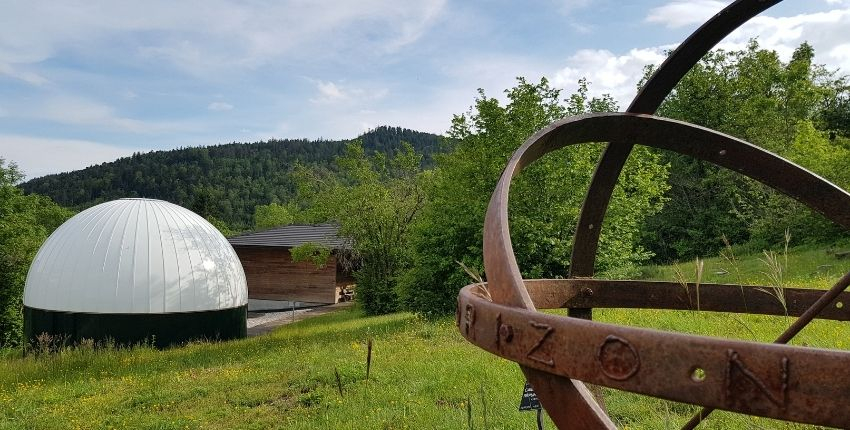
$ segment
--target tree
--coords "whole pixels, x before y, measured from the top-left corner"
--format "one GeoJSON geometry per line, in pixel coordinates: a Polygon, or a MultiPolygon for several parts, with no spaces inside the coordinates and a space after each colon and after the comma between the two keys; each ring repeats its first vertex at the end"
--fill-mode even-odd
{"type": "Polygon", "coordinates": [[[220,214],[219,208],[223,200],[223,191],[213,186],[200,186],[198,187],[193,187],[193,200],[190,209],[197,214],[205,218],[216,217],[217,219],[220,214]]]}
{"type": "Polygon", "coordinates": [[[38,249],[50,233],[71,216],[71,212],[55,204],[47,197],[36,195],[24,195],[16,186],[23,178],[15,163],[11,162],[7,165],[4,159],[0,157],[0,346],[17,346],[21,344],[22,336],[22,322],[23,290],[27,272],[38,249]]]}
{"type": "MultiPolygon", "coordinates": [[[[735,51],[715,50],[705,56],[681,81],[659,109],[658,115],[682,120],[714,129],[748,141],[783,156],[793,156],[792,146],[798,132],[798,124],[823,116],[818,113],[837,96],[839,80],[834,79],[834,74],[813,63],[814,51],[806,42],[796,49],[790,61],[783,64],[776,52],[763,49],[753,39],[745,50],[735,51]]],[[[655,253],[657,263],[714,254],[724,246],[723,236],[733,243],[759,242],[761,247],[767,245],[764,227],[771,226],[777,197],[784,200],[786,206],[797,207],[768,188],[738,174],[706,162],[670,152],[663,152],[663,158],[670,166],[668,201],[662,211],[647,220],[643,229],[642,245],[655,253]]],[[[784,229],[778,228],[770,237],[778,238],[783,235],[784,229]]],[[[802,235],[792,231],[794,239],[802,239],[802,235]]]]}
{"type": "Polygon", "coordinates": [[[266,205],[256,205],[253,218],[255,230],[262,230],[284,225],[292,224],[295,220],[295,214],[298,210],[292,205],[281,205],[277,203],[273,203],[266,205]]]}
{"type": "MultiPolygon", "coordinates": [[[[437,166],[429,186],[427,203],[416,227],[413,239],[414,262],[404,279],[403,299],[406,307],[428,314],[439,314],[453,311],[459,289],[471,281],[457,262],[477,270],[482,268],[482,235],[484,215],[491,194],[508,159],[526,138],[542,127],[561,117],[589,112],[614,111],[618,107],[610,97],[589,98],[586,80],[580,81],[579,91],[562,103],[559,90],[552,88],[544,78],[536,84],[519,77],[516,87],[506,91],[508,102],[504,106],[480,90],[469,113],[454,116],[449,135],[456,143],[448,154],[437,157],[437,166]]],[[[582,201],[602,146],[589,144],[570,147],[539,160],[523,172],[513,185],[509,211],[514,251],[525,277],[563,277],[568,274],[573,235],[582,201]]],[[[660,209],[666,176],[666,167],[658,162],[658,156],[644,148],[637,148],[626,166],[613,196],[602,232],[597,269],[608,274],[633,272],[634,266],[650,256],[637,243],[639,227],[646,216],[660,209]]]]}
{"type": "Polygon", "coordinates": [[[823,106],[818,115],[819,129],[825,130],[829,132],[833,139],[837,136],[850,138],[850,85],[847,84],[847,79],[843,78],[836,81],[837,87],[836,95],[825,99],[823,106]]]}
{"type": "Polygon", "coordinates": [[[228,225],[219,219],[215,217],[210,216],[205,219],[218,230],[223,236],[228,237],[235,235],[237,232],[233,231],[228,225]]]}
{"type": "Polygon", "coordinates": [[[379,152],[369,156],[358,141],[348,145],[345,155],[337,158],[334,166],[339,172],[336,176],[324,170],[300,166],[295,173],[299,203],[303,205],[305,218],[318,222],[333,222],[340,225],[340,234],[353,240],[353,254],[358,261],[355,277],[357,284],[357,297],[367,314],[377,314],[392,312],[398,309],[398,280],[401,273],[409,266],[411,257],[409,242],[410,227],[424,204],[425,195],[422,186],[427,176],[422,174],[420,168],[422,157],[414,151],[411,145],[404,143],[396,153],[389,157],[379,152]]]}
{"type": "MultiPolygon", "coordinates": [[[[782,242],[786,230],[792,233],[796,241],[811,242],[830,242],[847,233],[844,229],[817,213],[779,193],[768,193],[758,203],[762,206],[757,210],[765,216],[755,217],[749,227],[753,241],[763,247],[782,242]]],[[[784,155],[792,161],[816,173],[844,189],[850,189],[850,146],[845,146],[850,140],[846,138],[829,139],[827,132],[817,130],[811,121],[802,121],[797,124],[795,135],[791,145],[784,155]]]]}

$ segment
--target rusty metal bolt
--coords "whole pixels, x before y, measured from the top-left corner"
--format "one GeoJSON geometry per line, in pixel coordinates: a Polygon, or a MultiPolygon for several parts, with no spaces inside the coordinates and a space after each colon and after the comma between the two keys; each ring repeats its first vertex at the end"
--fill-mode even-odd
{"type": "Polygon", "coordinates": [[[505,342],[509,342],[512,340],[513,336],[513,329],[511,325],[506,324],[502,324],[499,328],[499,332],[500,338],[504,340],[505,342]]]}

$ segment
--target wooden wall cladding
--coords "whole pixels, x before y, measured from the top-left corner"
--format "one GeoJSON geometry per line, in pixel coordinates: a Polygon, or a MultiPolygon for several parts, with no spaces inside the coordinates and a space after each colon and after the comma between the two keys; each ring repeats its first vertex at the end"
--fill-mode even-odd
{"type": "Polygon", "coordinates": [[[241,261],[247,280],[249,298],[258,299],[296,301],[322,303],[334,303],[338,301],[339,294],[336,282],[336,260],[332,255],[323,268],[318,268],[310,262],[293,262],[288,248],[245,246],[235,246],[234,248],[241,261]]]}

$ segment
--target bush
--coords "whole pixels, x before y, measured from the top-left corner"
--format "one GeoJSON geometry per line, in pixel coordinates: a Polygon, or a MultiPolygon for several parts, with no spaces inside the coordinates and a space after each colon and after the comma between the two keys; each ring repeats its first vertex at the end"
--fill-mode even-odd
{"type": "Polygon", "coordinates": [[[290,249],[290,252],[293,262],[299,262],[306,261],[312,263],[316,268],[320,269],[325,267],[331,255],[331,250],[329,247],[316,243],[308,242],[294,247],[290,249]]]}
{"type": "Polygon", "coordinates": [[[13,162],[5,167],[5,160],[0,157],[0,347],[16,347],[21,345],[23,329],[22,313],[24,285],[28,269],[39,248],[49,234],[71,216],[72,212],[57,205],[47,197],[36,195],[25,195],[14,185],[24,178],[13,162]]]}

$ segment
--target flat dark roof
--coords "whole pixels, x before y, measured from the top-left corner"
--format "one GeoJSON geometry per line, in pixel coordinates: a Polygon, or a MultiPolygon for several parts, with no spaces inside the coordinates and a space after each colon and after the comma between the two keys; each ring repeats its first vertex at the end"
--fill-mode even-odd
{"type": "Polygon", "coordinates": [[[348,241],[338,236],[339,226],[332,224],[311,224],[309,225],[290,225],[277,227],[266,230],[248,233],[228,238],[228,240],[232,246],[294,247],[309,242],[321,244],[334,249],[340,249],[346,246],[348,241]]]}

